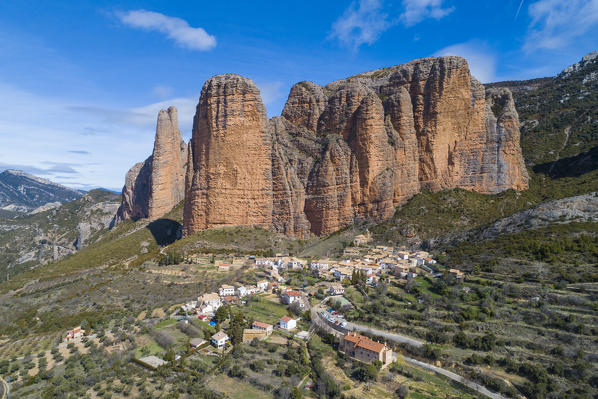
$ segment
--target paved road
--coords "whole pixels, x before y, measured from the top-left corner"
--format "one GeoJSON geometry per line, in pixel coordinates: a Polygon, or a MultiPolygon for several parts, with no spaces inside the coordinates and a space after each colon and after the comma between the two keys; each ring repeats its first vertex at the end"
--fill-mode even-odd
{"type": "MultiPolygon", "coordinates": [[[[361,332],[370,334],[380,336],[390,341],[401,344],[406,343],[418,347],[424,345],[424,342],[418,340],[404,335],[399,334],[376,329],[370,327],[357,324],[349,322],[348,321],[346,327],[343,329],[337,326],[333,327],[341,332],[345,332],[352,331],[361,332]]],[[[325,311],[325,309],[322,305],[331,297],[327,297],[322,301],[320,305],[314,307],[312,313],[312,319],[314,316],[314,311],[318,312],[325,311]]]]}
{"type": "Polygon", "coordinates": [[[416,347],[420,347],[424,345],[424,342],[406,336],[380,330],[374,329],[370,327],[347,322],[346,328],[351,331],[354,331],[366,333],[382,337],[390,341],[398,343],[404,343],[412,345],[416,347]]]}
{"type": "Polygon", "coordinates": [[[460,383],[474,390],[475,391],[493,399],[506,399],[505,397],[497,393],[492,392],[487,389],[483,386],[473,381],[467,379],[452,372],[442,368],[423,362],[410,358],[404,356],[405,361],[410,364],[415,365],[428,370],[433,371],[446,377],[452,380],[460,383]]]}

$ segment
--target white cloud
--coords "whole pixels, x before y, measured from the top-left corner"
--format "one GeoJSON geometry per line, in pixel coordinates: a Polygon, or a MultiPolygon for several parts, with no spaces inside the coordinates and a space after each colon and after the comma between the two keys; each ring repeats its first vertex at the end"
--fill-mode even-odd
{"type": "Polygon", "coordinates": [[[388,15],[383,12],[383,5],[381,0],[359,0],[359,3],[354,2],[347,8],[341,17],[333,23],[331,37],[336,38],[342,43],[351,47],[357,48],[363,44],[372,44],[379,38],[380,34],[389,28],[392,24],[388,20],[388,15]]]}
{"type": "Polygon", "coordinates": [[[209,50],[216,46],[216,38],[208,33],[202,28],[193,28],[184,20],[179,18],[167,16],[160,13],[143,10],[134,10],[126,12],[120,12],[115,15],[125,24],[132,27],[141,29],[158,31],[165,34],[179,45],[195,50],[209,50]]]}
{"type": "Polygon", "coordinates": [[[0,169],[11,165],[71,187],[85,187],[89,185],[113,188],[122,186],[126,171],[134,164],[147,158],[152,150],[158,111],[172,105],[177,106],[180,129],[185,138],[189,139],[197,98],[176,98],[152,104],[124,109],[117,109],[101,104],[73,105],[74,101],[62,98],[40,96],[0,82],[0,134],[2,144],[0,148],[0,169]]]}
{"type": "Polygon", "coordinates": [[[451,13],[455,7],[443,7],[444,0],[402,0],[402,12],[398,18],[392,18],[385,10],[385,0],[356,0],[345,10],[342,16],[333,23],[330,37],[338,39],[341,43],[355,49],[364,44],[372,44],[379,38],[382,33],[400,22],[407,27],[413,26],[425,19],[430,18],[438,20],[451,13]]]}
{"type": "Polygon", "coordinates": [[[443,7],[443,0],[403,0],[404,11],[400,16],[401,22],[406,26],[412,26],[420,22],[425,19],[430,18],[438,20],[450,14],[454,9],[454,7],[443,7]]]}
{"type": "Polygon", "coordinates": [[[531,4],[528,8],[528,13],[532,20],[529,26],[529,31],[525,42],[524,49],[528,51],[539,49],[547,49],[552,50],[565,47],[575,39],[579,38],[598,25],[598,0],[540,0],[531,4]]]}
{"type": "Polygon", "coordinates": [[[472,41],[470,42],[462,43],[449,46],[438,51],[433,55],[438,56],[447,56],[451,55],[464,57],[468,62],[471,73],[477,79],[483,83],[486,83],[496,81],[496,57],[486,47],[483,43],[472,41]]]}

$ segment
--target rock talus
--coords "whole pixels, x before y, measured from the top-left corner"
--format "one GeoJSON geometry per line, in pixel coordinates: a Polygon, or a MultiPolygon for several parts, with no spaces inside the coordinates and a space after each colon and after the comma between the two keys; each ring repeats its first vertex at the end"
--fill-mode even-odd
{"type": "Polygon", "coordinates": [[[251,81],[236,75],[215,76],[204,84],[195,117],[186,180],[184,232],[188,234],[210,227],[227,225],[260,226],[300,238],[331,233],[361,219],[380,221],[391,217],[395,208],[423,189],[434,191],[459,188],[485,193],[495,193],[508,189],[527,189],[528,179],[519,144],[519,122],[509,90],[486,90],[470,73],[466,60],[459,57],[440,57],[416,60],[406,64],[369,72],[331,83],[323,87],[311,82],[301,82],[293,86],[281,116],[268,120],[257,88],[251,81]]]}

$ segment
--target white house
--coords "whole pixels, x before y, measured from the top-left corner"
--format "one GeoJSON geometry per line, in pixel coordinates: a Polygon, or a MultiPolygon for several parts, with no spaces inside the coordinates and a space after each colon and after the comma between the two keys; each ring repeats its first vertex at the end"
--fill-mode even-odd
{"type": "Polygon", "coordinates": [[[300,300],[302,296],[301,292],[293,290],[290,290],[285,292],[282,296],[282,302],[286,304],[291,304],[295,302],[300,300]]]}
{"type": "Polygon", "coordinates": [[[334,284],[329,287],[329,291],[330,295],[343,295],[345,292],[345,290],[343,286],[339,284],[334,284]]]}
{"type": "Polygon", "coordinates": [[[257,288],[262,292],[267,291],[269,283],[265,280],[261,280],[256,283],[257,288]]]}
{"type": "Polygon", "coordinates": [[[223,305],[221,299],[217,293],[207,293],[198,297],[198,306],[197,308],[200,314],[208,314],[216,311],[220,307],[223,305]]]}
{"type": "Polygon", "coordinates": [[[291,330],[295,328],[296,328],[296,320],[289,317],[289,316],[285,316],[280,319],[280,329],[291,330]]]}
{"type": "Polygon", "coordinates": [[[229,285],[222,285],[219,289],[219,295],[222,296],[231,296],[235,294],[235,289],[233,286],[229,285]]]}
{"type": "Polygon", "coordinates": [[[300,261],[293,259],[294,260],[290,260],[287,264],[288,268],[293,269],[303,269],[303,265],[300,261]]]}
{"type": "Polygon", "coordinates": [[[248,291],[246,287],[245,286],[241,286],[237,288],[237,295],[240,299],[241,298],[245,296],[248,295],[248,291]]]}
{"type": "Polygon", "coordinates": [[[228,335],[221,330],[212,336],[211,339],[212,344],[218,348],[220,348],[224,347],[229,339],[230,339],[228,335]]]}
{"type": "Polygon", "coordinates": [[[273,326],[270,324],[265,323],[258,321],[254,321],[252,325],[252,327],[253,329],[264,330],[268,335],[272,333],[273,331],[273,326]]]}
{"type": "Polygon", "coordinates": [[[248,295],[252,295],[260,291],[260,290],[257,286],[251,285],[253,286],[246,286],[246,294],[248,295]]]}
{"type": "Polygon", "coordinates": [[[257,258],[255,261],[256,266],[264,266],[273,265],[274,263],[275,262],[271,259],[267,258],[257,258]]]}
{"type": "Polygon", "coordinates": [[[322,260],[318,260],[320,261],[312,261],[310,264],[310,268],[313,270],[325,270],[329,269],[330,266],[328,261],[322,260]]]}

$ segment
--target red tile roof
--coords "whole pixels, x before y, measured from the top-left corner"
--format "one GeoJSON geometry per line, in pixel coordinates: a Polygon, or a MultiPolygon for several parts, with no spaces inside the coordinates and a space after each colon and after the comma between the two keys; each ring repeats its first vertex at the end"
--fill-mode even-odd
{"type": "Polygon", "coordinates": [[[288,316],[285,316],[281,318],[280,321],[283,322],[287,322],[287,323],[292,320],[293,320],[292,318],[288,316]]]}

